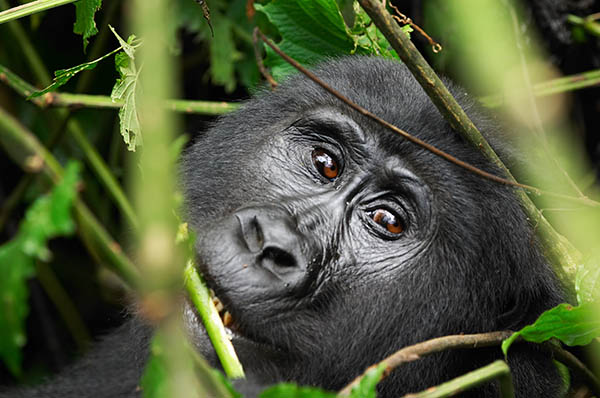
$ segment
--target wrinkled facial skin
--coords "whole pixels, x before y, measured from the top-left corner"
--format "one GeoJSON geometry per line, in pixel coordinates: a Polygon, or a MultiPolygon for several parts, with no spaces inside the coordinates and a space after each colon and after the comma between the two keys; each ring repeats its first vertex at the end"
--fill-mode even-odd
{"type": "MultiPolygon", "coordinates": [[[[518,328],[532,321],[539,313],[561,301],[560,289],[539,250],[532,231],[510,188],[488,182],[427,152],[356,113],[303,77],[295,77],[271,93],[263,93],[244,105],[243,109],[220,120],[189,149],[182,165],[190,221],[197,232],[198,266],[233,318],[233,342],[250,380],[265,384],[285,380],[339,390],[368,366],[405,346],[437,336],[518,328]]],[[[317,74],[347,97],[404,130],[480,168],[498,173],[480,154],[451,130],[404,67],[381,59],[349,58],[330,62],[317,69],[317,74]]],[[[454,351],[419,361],[397,370],[380,387],[381,396],[395,396],[432,386],[493,360],[500,350],[454,351]]],[[[516,350],[511,360],[518,396],[554,396],[558,379],[550,362],[535,350],[524,347],[516,350]]],[[[501,138],[490,120],[478,114],[464,94],[455,89],[455,95],[494,145],[501,138]]],[[[186,324],[199,349],[218,365],[194,311],[186,310],[186,324]]],[[[474,396],[493,396],[496,388],[491,384],[476,391],[474,396]]]]}

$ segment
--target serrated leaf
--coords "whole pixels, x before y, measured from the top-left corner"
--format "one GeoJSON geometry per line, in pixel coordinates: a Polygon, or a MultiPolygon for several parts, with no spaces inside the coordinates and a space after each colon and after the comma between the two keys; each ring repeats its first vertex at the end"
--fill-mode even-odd
{"type": "Polygon", "coordinates": [[[335,393],[327,391],[314,387],[310,387],[298,386],[292,383],[281,383],[268,388],[258,395],[261,398],[334,398],[337,396],[335,393]]]}
{"type": "Polygon", "coordinates": [[[136,102],[137,88],[139,74],[134,61],[126,52],[120,52],[115,57],[115,64],[121,78],[117,79],[111,93],[111,98],[113,102],[118,101],[123,101],[123,105],[119,111],[120,127],[120,132],[129,151],[135,151],[136,146],[140,146],[142,142],[140,126],[137,110],[136,102]]]}
{"type": "Polygon", "coordinates": [[[595,303],[586,303],[575,307],[568,304],[561,304],[541,314],[534,324],[525,327],[511,336],[502,343],[502,349],[505,355],[507,355],[507,351],[510,346],[519,336],[528,341],[539,343],[555,338],[570,346],[589,344],[594,338],[600,337],[600,320],[598,320],[598,310],[595,303]]]}
{"type": "Polygon", "coordinates": [[[579,266],[576,274],[575,283],[575,287],[578,303],[581,304],[588,302],[600,302],[600,255],[596,254],[587,259],[583,265],[579,266]]]}
{"type": "Polygon", "coordinates": [[[36,200],[29,208],[15,238],[0,247],[0,316],[0,356],[12,373],[16,375],[20,375],[22,358],[21,349],[26,342],[25,327],[25,320],[29,310],[27,302],[28,295],[27,280],[35,274],[35,259],[47,260],[51,255],[47,247],[47,240],[57,236],[71,234],[75,227],[70,215],[71,206],[76,193],[76,184],[79,178],[79,165],[75,163],[69,163],[65,171],[62,181],[47,195],[36,200]]]}
{"type": "Polygon", "coordinates": [[[95,13],[101,8],[102,0],[80,0],[75,2],[76,12],[76,19],[73,30],[74,33],[82,35],[84,52],[85,52],[89,41],[88,39],[98,33],[94,18],[95,13]]]}
{"type": "MultiPolygon", "coordinates": [[[[277,28],[281,36],[281,41],[277,44],[284,52],[302,64],[307,65],[312,65],[329,57],[339,56],[352,53],[355,48],[354,40],[350,35],[335,0],[274,0],[266,5],[255,4],[255,9],[265,14],[270,22],[277,28]]],[[[271,73],[276,80],[280,80],[285,76],[292,73],[296,70],[267,47],[267,56],[264,64],[271,68],[271,73]]]]}
{"type": "Polygon", "coordinates": [[[376,387],[380,380],[382,375],[386,368],[386,364],[380,364],[378,366],[368,370],[357,385],[353,388],[350,394],[350,398],[376,398],[376,387]]]}

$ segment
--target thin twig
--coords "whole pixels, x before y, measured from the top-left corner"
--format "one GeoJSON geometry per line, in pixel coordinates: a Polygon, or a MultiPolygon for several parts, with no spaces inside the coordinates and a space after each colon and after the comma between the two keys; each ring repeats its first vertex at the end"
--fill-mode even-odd
{"type": "Polygon", "coordinates": [[[262,56],[260,49],[258,45],[258,32],[260,31],[256,27],[253,33],[253,43],[254,49],[257,65],[261,74],[263,75],[270,85],[272,90],[276,88],[278,84],[266,69],[263,63],[262,56]]]}
{"type": "Polygon", "coordinates": [[[391,16],[400,23],[409,25],[423,36],[429,43],[434,53],[439,53],[443,49],[440,43],[437,42],[425,32],[422,28],[412,21],[412,19],[401,13],[397,7],[390,3],[389,6],[395,11],[397,15],[393,15],[391,16]]]}
{"type": "Polygon", "coordinates": [[[276,46],[256,27],[254,32],[258,32],[264,42],[289,63],[310,79],[319,85],[350,107],[361,114],[375,121],[385,127],[397,133],[409,141],[446,160],[475,174],[492,181],[502,184],[516,187],[524,189],[538,195],[545,195],[584,204],[591,207],[600,207],[600,203],[587,198],[581,198],[545,191],[535,187],[497,176],[473,166],[433,146],[390,123],[386,121],[350,100],[334,89],[296,61],[283,52],[276,46]]]}

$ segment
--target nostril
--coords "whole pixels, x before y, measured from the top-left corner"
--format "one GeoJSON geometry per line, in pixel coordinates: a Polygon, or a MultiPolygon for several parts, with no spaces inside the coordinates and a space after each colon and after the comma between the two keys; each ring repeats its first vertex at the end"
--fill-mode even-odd
{"type": "Polygon", "coordinates": [[[255,215],[250,216],[246,216],[243,214],[237,214],[236,216],[240,225],[243,239],[247,246],[249,251],[253,253],[259,252],[263,248],[264,242],[264,236],[262,228],[257,216],[255,215]]]}
{"type": "Polygon", "coordinates": [[[271,265],[275,267],[282,268],[293,268],[298,265],[296,260],[293,255],[282,249],[275,247],[268,247],[264,249],[260,260],[263,266],[271,265]]]}

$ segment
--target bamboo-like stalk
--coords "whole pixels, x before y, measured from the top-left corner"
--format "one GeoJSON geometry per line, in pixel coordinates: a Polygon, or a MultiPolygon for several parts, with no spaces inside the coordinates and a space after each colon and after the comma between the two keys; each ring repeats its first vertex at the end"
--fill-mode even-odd
{"type": "Polygon", "coordinates": [[[185,286],[189,296],[200,315],[208,335],[219,358],[224,370],[228,377],[235,379],[238,378],[244,378],[244,372],[241,364],[226,333],[218,312],[210,297],[208,289],[201,277],[197,272],[191,260],[185,268],[184,275],[185,286]]]}
{"type": "Polygon", "coordinates": [[[78,0],[39,0],[28,3],[0,12],[0,24],[14,20],[56,7],[71,3],[73,3],[78,0]]]}
{"type": "Polygon", "coordinates": [[[512,385],[510,374],[510,369],[504,361],[498,360],[488,365],[446,382],[418,393],[404,395],[403,398],[441,398],[450,397],[462,392],[478,386],[484,383],[499,378],[500,394],[501,398],[514,398],[514,389],[512,385]]]}

